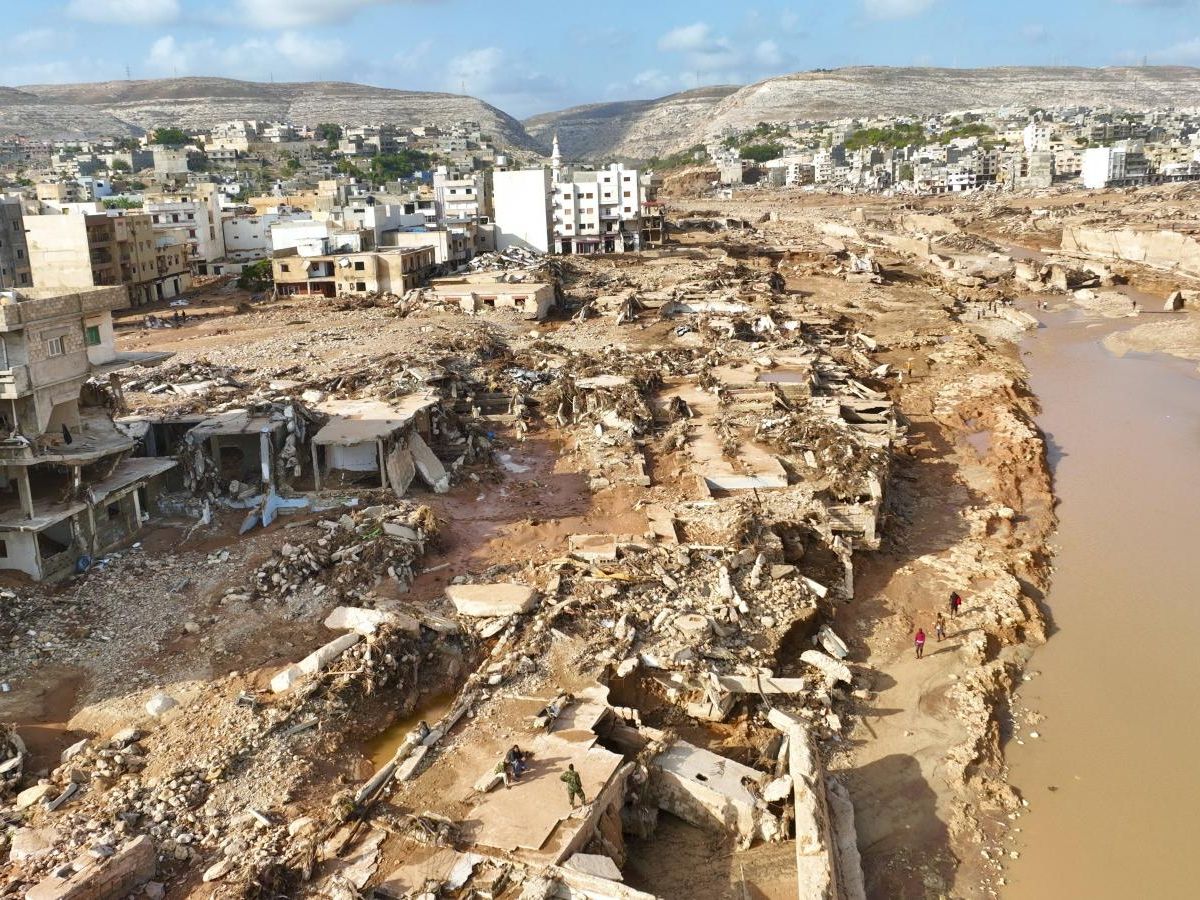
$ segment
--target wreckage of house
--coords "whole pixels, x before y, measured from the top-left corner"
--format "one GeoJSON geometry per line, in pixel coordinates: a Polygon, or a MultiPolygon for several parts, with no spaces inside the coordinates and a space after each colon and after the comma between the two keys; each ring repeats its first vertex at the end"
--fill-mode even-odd
{"type": "Polygon", "coordinates": [[[329,421],[312,437],[311,448],[315,490],[320,491],[323,486],[354,484],[360,487],[390,489],[398,496],[403,496],[418,473],[433,490],[445,491],[450,482],[444,468],[427,443],[431,438],[430,410],[440,403],[438,395],[422,393],[407,396],[393,404],[372,400],[328,401],[318,406],[320,411],[329,415],[329,421]]]}
{"type": "Polygon", "coordinates": [[[440,301],[457,305],[466,313],[472,315],[483,314],[493,310],[513,309],[527,320],[541,320],[545,318],[555,306],[556,294],[554,285],[542,281],[522,280],[503,272],[477,272],[464,275],[434,279],[431,284],[435,297],[440,301]]]}
{"type": "Polygon", "coordinates": [[[0,442],[3,470],[0,491],[0,568],[22,571],[37,580],[62,575],[137,532],[153,510],[166,473],[175,466],[174,461],[129,458],[135,443],[116,428],[106,406],[108,386],[88,380],[97,367],[114,364],[111,310],[128,304],[124,287],[107,287],[62,294],[32,290],[0,293],[0,401],[0,420],[5,436],[0,442]]]}

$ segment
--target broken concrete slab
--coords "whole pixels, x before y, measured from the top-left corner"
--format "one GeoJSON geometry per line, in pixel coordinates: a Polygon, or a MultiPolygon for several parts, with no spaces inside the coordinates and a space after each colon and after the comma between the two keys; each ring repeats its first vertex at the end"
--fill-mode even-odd
{"type": "Polygon", "coordinates": [[[408,448],[411,454],[417,472],[425,483],[436,493],[446,493],[450,486],[450,477],[441,462],[421,437],[414,433],[408,436],[408,448]]]}
{"type": "Polygon", "coordinates": [[[719,676],[720,687],[724,690],[736,693],[761,694],[790,694],[801,693],[811,687],[811,682],[803,678],[778,678],[765,676],[719,676]]]}
{"type": "Polygon", "coordinates": [[[601,854],[575,853],[564,863],[564,867],[593,876],[619,882],[623,880],[621,870],[611,858],[601,854]]]}
{"type": "Polygon", "coordinates": [[[817,650],[807,650],[800,654],[801,660],[820,670],[825,677],[826,682],[831,686],[839,681],[850,685],[853,678],[851,670],[843,663],[817,650]]]}
{"type": "Polygon", "coordinates": [[[617,540],[613,535],[599,534],[578,534],[568,536],[568,546],[570,554],[581,560],[592,562],[608,562],[617,560],[617,540]]]}
{"type": "Polygon", "coordinates": [[[526,613],[534,607],[537,596],[536,589],[525,585],[509,583],[448,585],[445,590],[446,596],[454,605],[458,615],[482,618],[498,617],[526,613]]]}
{"type": "Polygon", "coordinates": [[[334,609],[326,618],[323,623],[326,628],[336,631],[350,630],[365,636],[375,633],[381,625],[397,623],[397,616],[387,611],[357,607],[339,606],[334,609]]]}
{"type": "Polygon", "coordinates": [[[745,787],[747,783],[761,785],[767,777],[764,773],[680,740],[655,758],[652,765],[651,793],[658,807],[698,827],[734,832],[746,843],[756,834],[758,814],[755,795],[745,787]]]}

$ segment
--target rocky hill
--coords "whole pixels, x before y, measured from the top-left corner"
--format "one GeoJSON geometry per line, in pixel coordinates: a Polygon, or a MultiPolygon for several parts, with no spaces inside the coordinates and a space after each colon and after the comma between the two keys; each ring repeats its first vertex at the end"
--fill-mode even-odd
{"type": "Polygon", "coordinates": [[[393,122],[399,124],[451,124],[465,120],[477,121],[502,144],[532,149],[533,143],[517,120],[493,106],[469,96],[388,89],[343,82],[259,83],[208,77],[56,85],[33,85],[14,89],[0,88],[0,135],[21,134],[40,139],[73,136],[139,134],[156,126],[170,125],[199,128],[230,119],[260,119],[289,121],[299,124],[323,122],[393,122]]]}
{"type": "Polygon", "coordinates": [[[1200,104],[1200,69],[1185,67],[1084,68],[1076,67],[1005,67],[974,69],[860,67],[782,75],[734,90],[727,87],[699,89],[654,100],[591,105],[535,116],[524,123],[531,135],[546,143],[556,129],[565,155],[583,158],[612,155],[646,157],[686,148],[727,127],[743,128],[759,123],[805,119],[836,119],[856,116],[918,114],[1004,106],[1110,105],[1133,110],[1164,106],[1193,107],[1200,104]]]}
{"type": "Polygon", "coordinates": [[[553,135],[557,132],[563,154],[570,159],[589,159],[615,157],[647,158],[677,148],[682,135],[690,134],[702,128],[706,119],[718,104],[738,90],[737,86],[713,86],[674,94],[653,100],[629,101],[585,105],[532,117],[523,121],[526,131],[548,149],[553,135]]]}

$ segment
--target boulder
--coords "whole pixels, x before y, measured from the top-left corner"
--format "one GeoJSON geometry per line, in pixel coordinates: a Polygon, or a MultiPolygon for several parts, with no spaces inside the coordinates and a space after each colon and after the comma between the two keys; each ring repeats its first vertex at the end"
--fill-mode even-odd
{"type": "Polygon", "coordinates": [[[145,705],[146,712],[150,715],[158,718],[174,708],[178,706],[178,702],[169,695],[164,692],[158,692],[145,705]]]}

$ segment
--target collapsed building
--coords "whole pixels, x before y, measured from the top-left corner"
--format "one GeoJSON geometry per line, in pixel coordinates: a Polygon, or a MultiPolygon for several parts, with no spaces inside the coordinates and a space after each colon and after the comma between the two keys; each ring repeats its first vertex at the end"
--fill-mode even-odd
{"type": "Polygon", "coordinates": [[[174,461],[131,458],[134,443],[116,429],[111,418],[112,394],[106,383],[88,380],[100,366],[111,366],[115,359],[111,311],[128,304],[124,288],[109,287],[64,294],[30,289],[0,293],[0,348],[4,356],[0,382],[0,397],[7,402],[0,418],[5,436],[0,442],[3,470],[0,486],[0,568],[18,570],[38,580],[63,575],[138,532],[155,509],[157,496],[174,461]]]}

